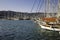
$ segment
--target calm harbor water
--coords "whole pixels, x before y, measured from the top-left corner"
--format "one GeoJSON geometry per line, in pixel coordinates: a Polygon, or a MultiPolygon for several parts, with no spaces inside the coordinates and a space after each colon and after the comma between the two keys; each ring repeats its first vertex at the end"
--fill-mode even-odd
{"type": "Polygon", "coordinates": [[[60,35],[57,34],[59,33],[53,32],[55,33],[51,32],[47,33],[43,32],[41,32],[41,30],[44,31],[44,30],[41,29],[40,26],[37,25],[37,24],[30,20],[18,20],[20,21],[16,20],[15,21],[13,20],[0,20],[0,40],[60,40],[60,35]],[[45,34],[46,34],[46,35],[45,36],[45,34]],[[49,35],[49,36],[48,37],[48,35],[49,35]]]}

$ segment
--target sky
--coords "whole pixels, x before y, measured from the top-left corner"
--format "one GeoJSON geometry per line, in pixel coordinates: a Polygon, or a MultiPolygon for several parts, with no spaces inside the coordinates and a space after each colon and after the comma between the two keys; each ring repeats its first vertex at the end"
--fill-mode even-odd
{"type": "MultiPolygon", "coordinates": [[[[39,10],[39,12],[44,12],[45,7],[44,4],[44,0],[36,0],[34,7],[33,6],[35,0],[0,0],[0,11],[5,10],[6,11],[10,10],[11,11],[24,12],[31,12],[32,6],[33,8],[32,12],[37,12],[37,10],[39,10]],[[40,4],[38,3],[40,2],[40,4]],[[39,4],[39,7],[38,5],[39,4]],[[37,9],[37,8],[38,8],[38,9],[37,9]]],[[[57,4],[57,0],[55,0],[55,2],[54,3],[56,7],[57,4]]],[[[52,11],[52,10],[53,9],[49,10],[52,11]]],[[[51,2],[53,2],[52,0],[51,2]]],[[[52,7],[51,6],[51,8],[52,8],[52,7]]],[[[56,8],[55,9],[56,11],[56,8]]]]}

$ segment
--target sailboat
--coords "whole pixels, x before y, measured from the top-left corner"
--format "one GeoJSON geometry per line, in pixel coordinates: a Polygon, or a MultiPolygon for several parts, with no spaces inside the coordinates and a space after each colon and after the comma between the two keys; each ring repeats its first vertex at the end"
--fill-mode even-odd
{"type": "MultiPolygon", "coordinates": [[[[47,30],[56,31],[60,33],[60,18],[59,17],[44,17],[44,18],[39,18],[39,20],[36,19],[37,22],[40,27],[43,29],[47,30]]],[[[57,16],[59,15],[60,16],[60,11],[58,12],[57,16]]],[[[59,1],[59,4],[60,4],[60,1],[59,1]]],[[[60,5],[59,8],[60,8],[60,5]]],[[[49,15],[46,15],[49,16],[49,15]]],[[[60,9],[59,9],[60,10],[60,9]]]]}

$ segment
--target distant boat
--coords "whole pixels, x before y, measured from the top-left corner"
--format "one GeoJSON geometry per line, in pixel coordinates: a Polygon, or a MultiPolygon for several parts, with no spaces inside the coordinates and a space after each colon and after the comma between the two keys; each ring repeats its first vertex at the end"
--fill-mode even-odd
{"type": "Polygon", "coordinates": [[[26,18],[25,20],[30,20],[30,18],[26,18]]]}
{"type": "Polygon", "coordinates": [[[14,18],[14,20],[20,20],[18,18],[14,18]]]}
{"type": "Polygon", "coordinates": [[[19,20],[23,20],[23,18],[19,18],[19,20]]]}

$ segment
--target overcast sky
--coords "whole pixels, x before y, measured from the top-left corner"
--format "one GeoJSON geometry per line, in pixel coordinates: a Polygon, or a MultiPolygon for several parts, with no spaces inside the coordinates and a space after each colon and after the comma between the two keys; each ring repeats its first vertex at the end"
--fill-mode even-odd
{"type": "MultiPolygon", "coordinates": [[[[33,4],[35,0],[0,0],[0,11],[4,10],[8,10],[21,12],[30,12],[32,8],[33,4]]],[[[40,6],[38,7],[40,7],[39,10],[39,11],[43,12],[45,7],[44,4],[44,0],[37,0],[36,0],[35,7],[34,5],[33,12],[36,12],[39,2],[40,1],[40,6]]],[[[54,1],[56,2],[54,3],[56,7],[57,3],[57,0],[54,1]]],[[[51,0],[52,3],[54,0],[53,1],[51,0]]],[[[51,10],[52,10],[52,9],[51,8],[51,10]]]]}

